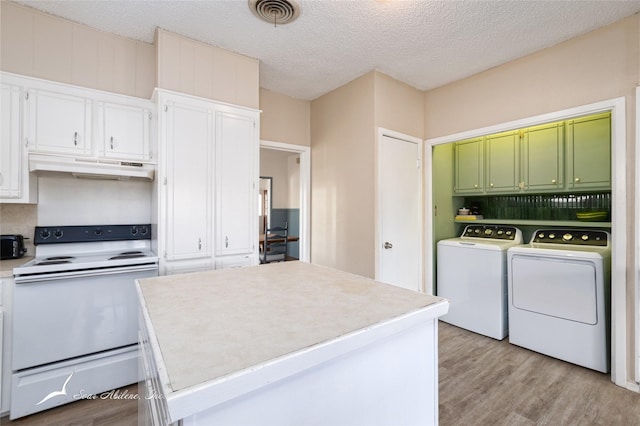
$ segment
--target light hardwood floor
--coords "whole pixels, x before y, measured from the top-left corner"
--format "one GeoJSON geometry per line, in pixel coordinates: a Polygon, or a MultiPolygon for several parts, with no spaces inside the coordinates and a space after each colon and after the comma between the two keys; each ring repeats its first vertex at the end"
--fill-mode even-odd
{"type": "Polygon", "coordinates": [[[506,425],[510,426],[525,425],[590,425],[623,426],[640,425],[640,394],[623,389],[613,384],[609,375],[601,373],[548,357],[508,343],[508,337],[501,342],[440,322],[439,331],[439,379],[440,425],[506,425]]]}
{"type": "MultiPolygon", "coordinates": [[[[138,426],[138,401],[131,399],[114,399],[108,397],[104,399],[88,400],[81,400],[18,419],[12,421],[7,417],[0,418],[0,425],[5,426],[138,426]]],[[[123,393],[125,392],[129,395],[137,394],[138,385],[136,384],[119,389],[123,393]]]]}
{"type": "MultiPolygon", "coordinates": [[[[564,362],[509,344],[507,339],[498,341],[440,322],[439,330],[440,426],[476,426],[563,425],[640,426],[640,394],[625,390],[611,383],[610,376],[564,362]]],[[[13,421],[2,417],[0,424],[10,426],[99,426],[137,426],[137,400],[106,400],[80,401],[13,421]]],[[[130,393],[137,393],[137,384],[124,388],[130,393]]]]}

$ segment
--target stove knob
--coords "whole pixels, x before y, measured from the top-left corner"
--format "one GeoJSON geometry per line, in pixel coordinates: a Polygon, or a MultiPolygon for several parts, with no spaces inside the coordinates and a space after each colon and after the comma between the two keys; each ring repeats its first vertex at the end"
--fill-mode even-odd
{"type": "Polygon", "coordinates": [[[57,239],[61,238],[63,235],[63,231],[59,229],[56,229],[54,233],[54,237],[57,239]]]}
{"type": "Polygon", "coordinates": [[[565,241],[571,241],[573,239],[573,235],[569,233],[565,233],[562,238],[565,241]]]}
{"type": "Polygon", "coordinates": [[[141,229],[141,234],[143,235],[147,235],[149,232],[149,230],[147,226],[143,226],[141,229]]]}
{"type": "Polygon", "coordinates": [[[97,236],[101,236],[103,232],[102,229],[98,228],[97,227],[94,231],[94,235],[97,236]]]}
{"type": "Polygon", "coordinates": [[[42,239],[47,239],[51,236],[51,232],[49,230],[45,229],[40,231],[40,236],[42,239]]]}
{"type": "Polygon", "coordinates": [[[131,235],[135,236],[136,235],[138,234],[138,228],[134,226],[135,227],[131,227],[130,231],[131,235]]]}
{"type": "Polygon", "coordinates": [[[581,237],[582,240],[585,241],[589,240],[589,236],[587,234],[583,234],[581,237]]]}

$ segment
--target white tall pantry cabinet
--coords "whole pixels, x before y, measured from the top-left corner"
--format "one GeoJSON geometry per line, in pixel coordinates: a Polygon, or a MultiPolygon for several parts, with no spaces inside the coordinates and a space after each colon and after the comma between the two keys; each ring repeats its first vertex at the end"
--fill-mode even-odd
{"type": "Polygon", "coordinates": [[[254,265],[258,263],[257,183],[259,171],[259,111],[159,89],[155,93],[158,110],[158,170],[156,182],[157,238],[157,252],[160,258],[160,274],[170,274],[220,268],[254,265]]]}

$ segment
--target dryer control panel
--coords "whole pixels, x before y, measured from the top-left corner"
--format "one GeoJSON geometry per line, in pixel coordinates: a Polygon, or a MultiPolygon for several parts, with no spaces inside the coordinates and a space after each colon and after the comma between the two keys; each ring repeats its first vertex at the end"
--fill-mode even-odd
{"type": "Polygon", "coordinates": [[[514,241],[518,238],[521,238],[521,234],[520,230],[514,227],[490,225],[468,225],[463,232],[463,237],[471,237],[489,239],[514,241]]]}
{"type": "Polygon", "coordinates": [[[587,246],[600,246],[605,247],[608,245],[609,235],[606,231],[590,230],[562,229],[540,229],[535,232],[531,242],[534,243],[548,243],[587,246]]]}

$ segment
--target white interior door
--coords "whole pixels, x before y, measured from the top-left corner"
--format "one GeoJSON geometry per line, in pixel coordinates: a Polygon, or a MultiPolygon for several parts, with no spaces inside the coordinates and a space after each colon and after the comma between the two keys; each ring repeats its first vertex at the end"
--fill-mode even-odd
{"type": "Polygon", "coordinates": [[[378,137],[378,227],[376,252],[377,256],[376,280],[417,291],[422,291],[422,199],[421,155],[423,143],[418,139],[386,130],[380,129],[378,137]]]}

